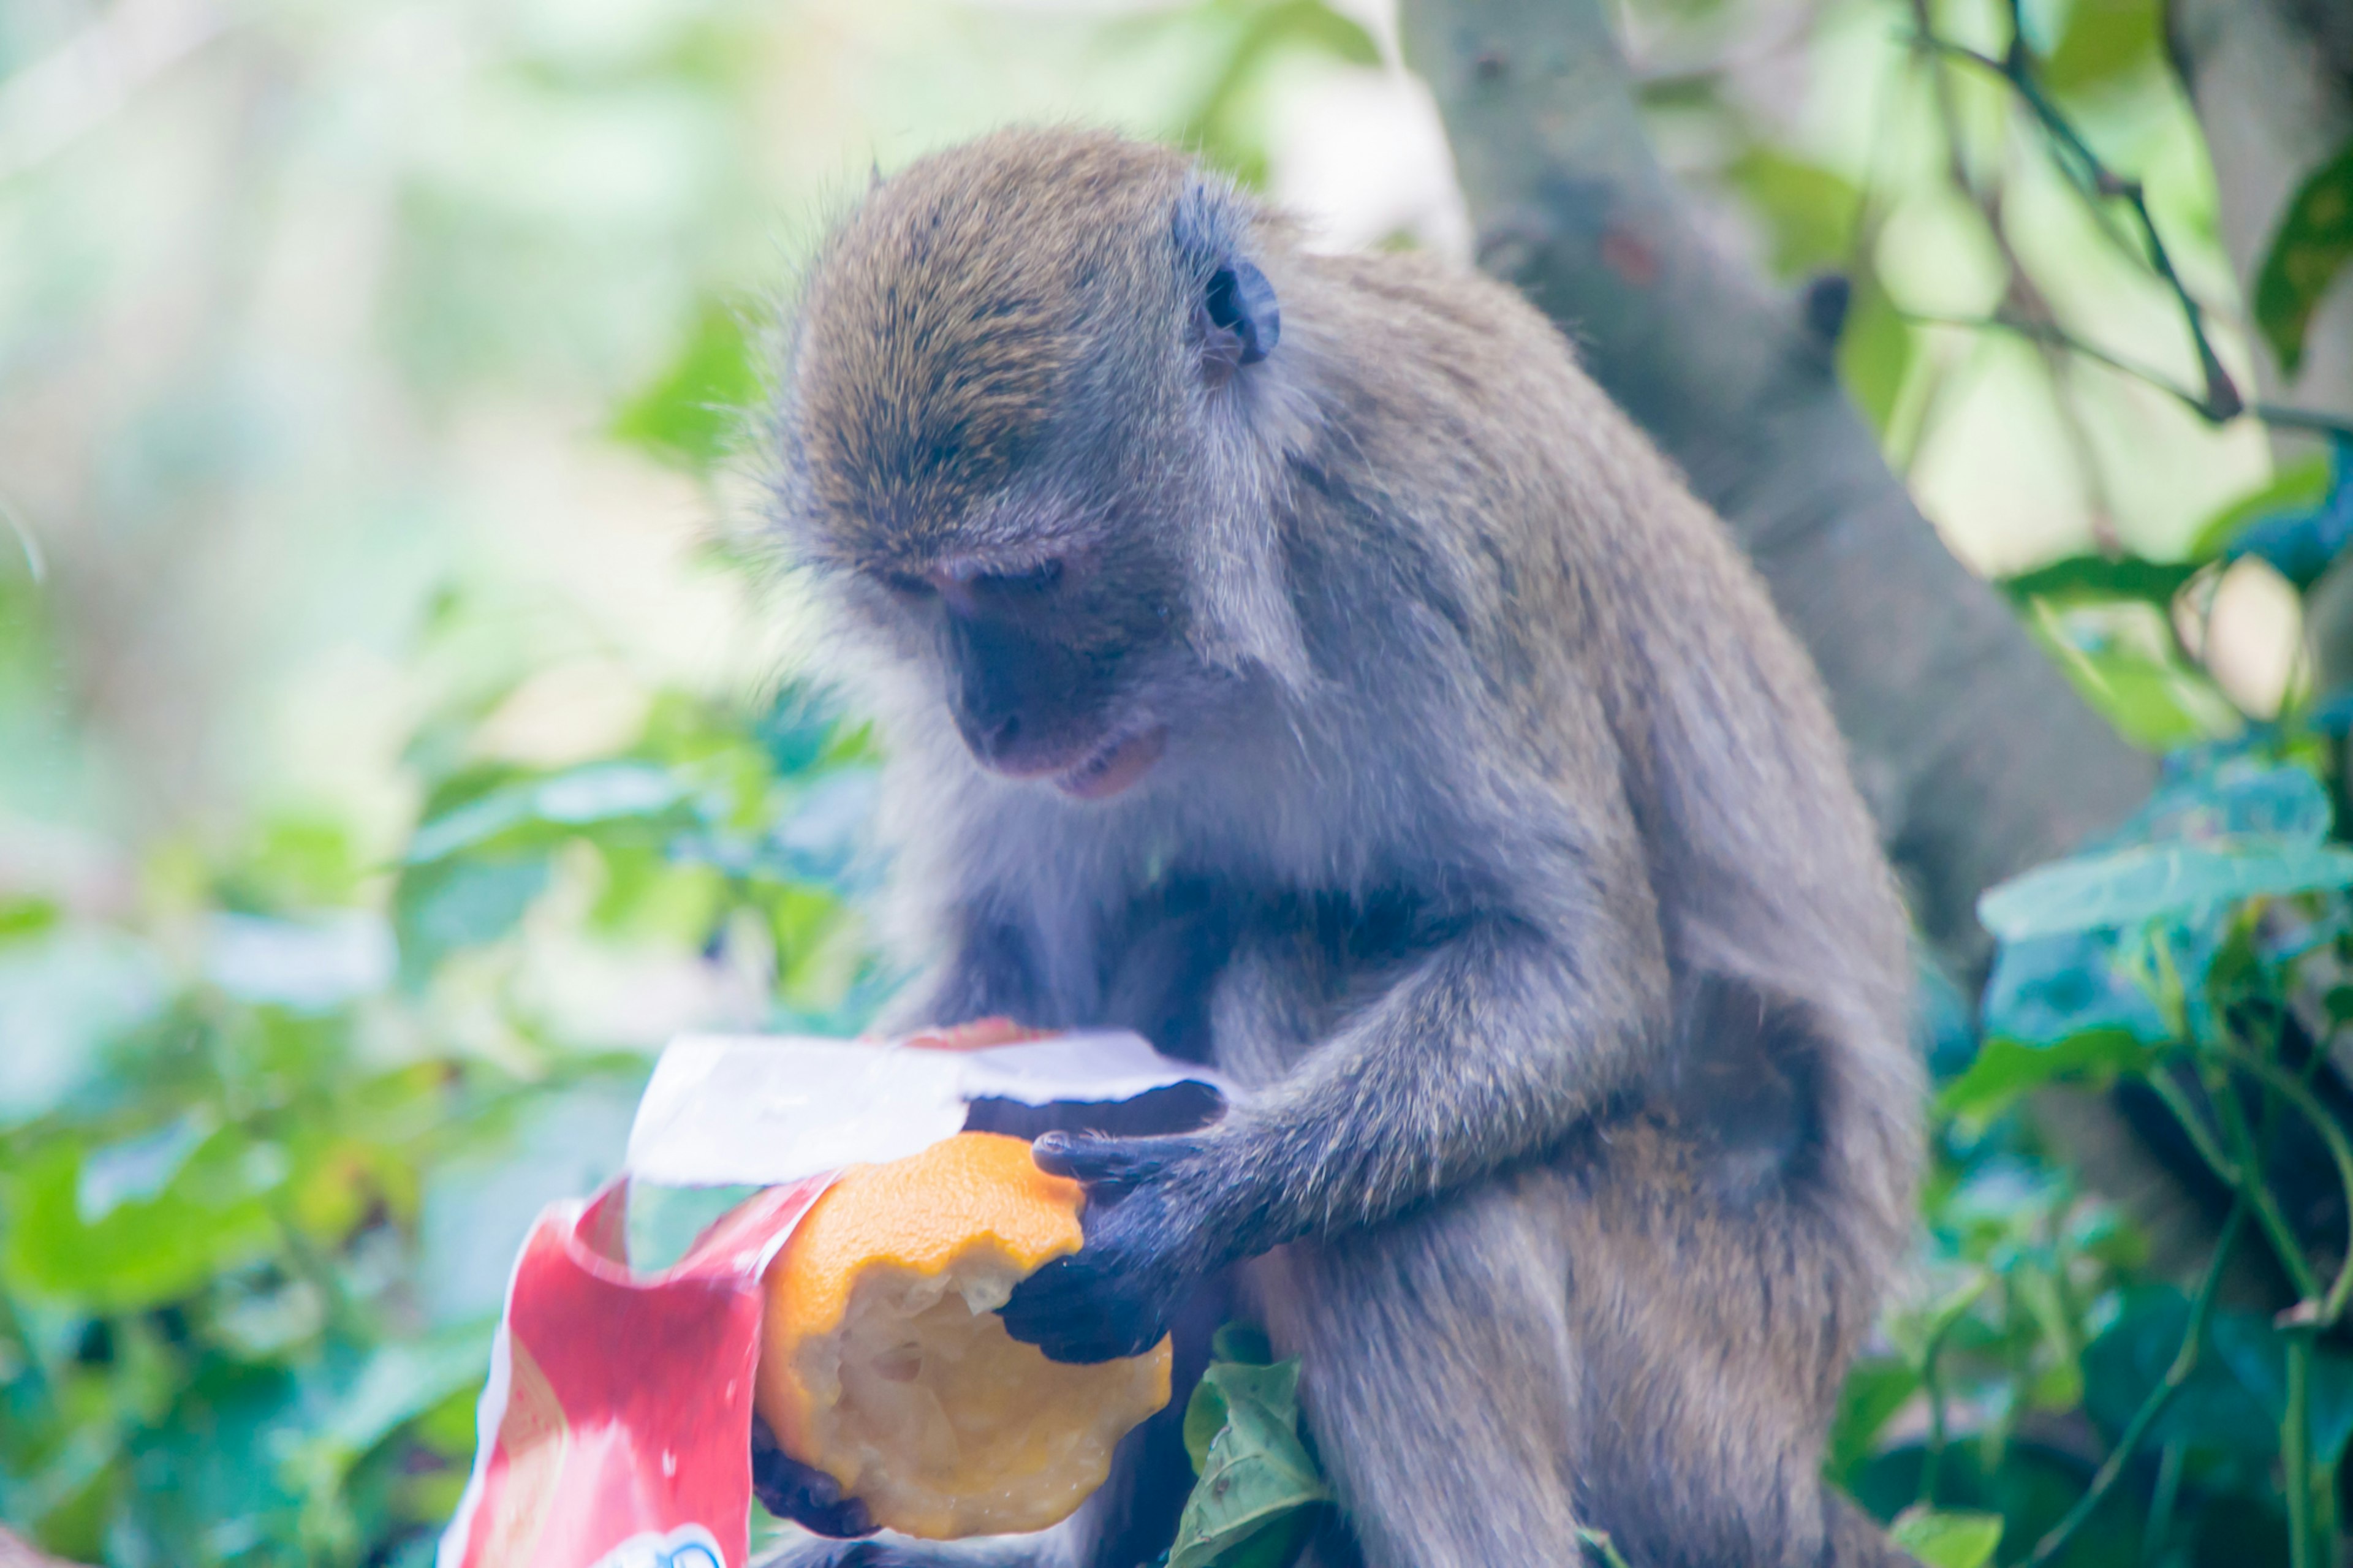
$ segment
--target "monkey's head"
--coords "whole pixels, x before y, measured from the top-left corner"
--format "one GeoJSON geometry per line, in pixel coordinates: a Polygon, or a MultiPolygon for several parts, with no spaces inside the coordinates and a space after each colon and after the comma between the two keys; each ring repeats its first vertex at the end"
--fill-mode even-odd
{"type": "Polygon", "coordinates": [[[1295,679],[1303,662],[1270,522],[1284,403],[1279,307],[1265,271],[1282,230],[1246,198],[1172,152],[1093,132],[1008,132],[926,159],[871,190],[814,262],[798,308],[778,405],[784,529],[791,553],[846,611],[860,653],[920,674],[979,763],[999,775],[1042,781],[1077,798],[1105,798],[1133,786],[1263,673],[1295,679]]]}

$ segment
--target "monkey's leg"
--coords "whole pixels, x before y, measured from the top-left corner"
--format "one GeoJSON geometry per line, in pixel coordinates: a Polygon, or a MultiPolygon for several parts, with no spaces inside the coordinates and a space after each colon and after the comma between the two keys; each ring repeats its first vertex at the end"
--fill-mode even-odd
{"type": "Polygon", "coordinates": [[[1366,1568],[1496,1568],[1576,1563],[1574,1487],[1581,1398],[1563,1283],[1568,1263],[1559,1227],[1510,1178],[1472,1188],[1378,1227],[1280,1248],[1250,1265],[1245,1278],[1280,1354],[1302,1356],[1303,1398],[1322,1460],[1358,1539],[1366,1568]]]}
{"type": "Polygon", "coordinates": [[[1908,1561],[1819,1477],[1820,1448],[1852,1338],[1869,1313],[1870,1292],[1838,1237],[1810,1205],[1778,1194],[1723,1195],[1708,1154],[1650,1122],[1618,1125],[1579,1151],[1431,1205],[1388,1226],[1279,1250],[1253,1266],[1250,1279],[1282,1353],[1302,1355],[1310,1423],[1370,1568],[1482,1568],[1503,1563],[1577,1563],[1576,1524],[1606,1531],[1632,1568],[1894,1564],[1908,1561]]]}
{"type": "Polygon", "coordinates": [[[1605,1531],[1634,1568],[1746,1564],[1848,1567],[1909,1561],[1820,1475],[1821,1446],[1851,1354],[1875,1307],[1879,1266],[1835,1218],[1858,1206],[1814,1185],[1801,1161],[1760,1172],[1715,1122],[1687,1135],[1670,1119],[1643,1118],[1611,1131],[1602,1160],[1564,1159],[1551,1172],[1567,1231],[1569,1331],[1579,1347],[1588,1426],[1578,1493],[1591,1525],[1605,1531]]]}

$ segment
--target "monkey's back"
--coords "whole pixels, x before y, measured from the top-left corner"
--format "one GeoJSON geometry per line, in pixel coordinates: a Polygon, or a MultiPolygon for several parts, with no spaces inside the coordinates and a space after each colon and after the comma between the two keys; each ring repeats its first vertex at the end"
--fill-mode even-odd
{"type": "MultiPolygon", "coordinates": [[[[1308,286],[1293,337],[1322,395],[1295,464],[1294,563],[1311,650],[1361,646],[1367,635],[1397,644],[1396,657],[1357,663],[1358,679],[1429,681],[1407,706],[1434,726],[1483,729],[1495,751],[1468,760],[1446,787],[1469,798],[1508,798],[1529,786],[1590,792],[1595,782],[1577,763],[1599,748],[1614,755],[1686,1014],[1697,1006],[1694,975],[1730,976],[1840,1015],[1820,1031],[1833,1057],[1827,1169],[1866,1198],[1874,1251],[1893,1251],[1909,1223],[1921,1075],[1905,1028],[1910,974],[1905,914],[1816,671],[1724,524],[1585,371],[1554,326],[1510,288],[1429,257],[1300,258],[1308,286]],[[1344,352],[1369,341],[1384,345],[1377,356],[1344,352]]],[[[1568,802],[1572,822],[1591,804],[1568,802]]]]}

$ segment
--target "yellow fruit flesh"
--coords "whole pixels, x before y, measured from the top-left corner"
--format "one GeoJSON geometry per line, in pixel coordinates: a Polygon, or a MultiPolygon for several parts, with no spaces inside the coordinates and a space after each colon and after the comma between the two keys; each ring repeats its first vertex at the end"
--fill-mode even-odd
{"type": "Polygon", "coordinates": [[[872,1268],[859,1279],[841,1334],[807,1341],[798,1358],[802,1381],[815,1397],[809,1433],[828,1473],[865,1503],[876,1522],[906,1533],[939,1539],[1042,1530],[1068,1516],[1106,1479],[1113,1448],[1132,1424],[1168,1400],[1170,1370],[1168,1350],[1099,1366],[1061,1365],[1008,1335],[995,1311],[1024,1273],[985,1247],[944,1276],[923,1277],[884,1265],[872,1268]]]}
{"type": "Polygon", "coordinates": [[[1168,1402],[1171,1353],[1166,1341],[1142,1356],[1088,1367],[1060,1364],[1009,1337],[996,1313],[1018,1282],[1049,1260],[1079,1249],[1083,1194],[1075,1184],[1038,1171],[1022,1140],[966,1133],[900,1163],[848,1171],[797,1229],[771,1271],[756,1405],[786,1453],[830,1475],[883,1527],[934,1539],[1042,1530],[1066,1517],[1106,1479],[1113,1448],[1127,1430],[1168,1402]]]}

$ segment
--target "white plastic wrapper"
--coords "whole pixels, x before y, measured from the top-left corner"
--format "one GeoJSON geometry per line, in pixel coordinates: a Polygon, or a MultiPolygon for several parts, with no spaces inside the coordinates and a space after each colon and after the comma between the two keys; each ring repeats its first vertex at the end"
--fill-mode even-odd
{"type": "Polygon", "coordinates": [[[982,1048],[946,1048],[797,1037],[689,1035],[666,1047],[640,1102],[628,1143],[627,1173],[638,1180],[675,1186],[780,1184],[856,1163],[881,1163],[910,1155],[964,1129],[970,1100],[999,1098],[1030,1105],[1124,1101],[1181,1082],[1201,1082],[1233,1102],[1233,1088],[1213,1070],[1166,1058],[1131,1032],[1082,1032],[982,1048]]]}

